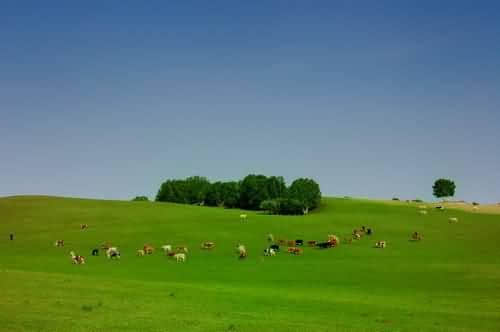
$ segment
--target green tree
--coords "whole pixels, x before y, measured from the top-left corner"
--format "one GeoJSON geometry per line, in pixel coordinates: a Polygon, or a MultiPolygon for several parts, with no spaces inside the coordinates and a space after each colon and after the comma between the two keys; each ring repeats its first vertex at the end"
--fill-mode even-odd
{"type": "Polygon", "coordinates": [[[205,177],[197,176],[193,176],[185,179],[185,199],[187,203],[192,204],[199,203],[203,203],[205,199],[205,195],[210,187],[210,183],[205,177]]]}
{"type": "Polygon", "coordinates": [[[287,193],[287,189],[285,181],[283,177],[281,176],[271,176],[266,179],[266,181],[267,193],[270,199],[285,197],[287,193]]]}
{"type": "Polygon", "coordinates": [[[315,181],[311,179],[303,178],[299,178],[293,182],[288,191],[289,193],[289,198],[299,201],[301,204],[303,209],[303,213],[306,214],[311,210],[319,206],[321,199],[321,193],[319,185],[315,181]]]}
{"type": "Polygon", "coordinates": [[[436,180],[433,186],[433,195],[438,198],[454,197],[456,186],[454,182],[452,180],[448,179],[441,178],[437,180],[436,180]]]}
{"type": "Polygon", "coordinates": [[[259,210],[261,202],[271,198],[268,192],[267,177],[263,175],[258,175],[250,174],[245,177],[242,181],[240,187],[240,207],[245,209],[254,210],[259,210]]]}
{"type": "Polygon", "coordinates": [[[222,191],[223,187],[223,183],[221,182],[215,182],[210,185],[205,195],[205,204],[209,206],[219,206],[223,205],[223,193],[222,191]]]}
{"type": "Polygon", "coordinates": [[[137,196],[133,199],[131,200],[133,201],[149,201],[149,198],[146,196],[137,196]]]}
{"type": "Polygon", "coordinates": [[[260,207],[261,210],[266,211],[270,214],[279,214],[280,212],[280,205],[278,201],[279,200],[273,199],[269,200],[266,200],[261,202],[260,207]]]}
{"type": "Polygon", "coordinates": [[[221,203],[224,207],[229,208],[236,208],[240,206],[240,185],[239,183],[234,181],[229,181],[231,182],[223,182],[221,186],[221,198],[222,202],[221,203]]]}

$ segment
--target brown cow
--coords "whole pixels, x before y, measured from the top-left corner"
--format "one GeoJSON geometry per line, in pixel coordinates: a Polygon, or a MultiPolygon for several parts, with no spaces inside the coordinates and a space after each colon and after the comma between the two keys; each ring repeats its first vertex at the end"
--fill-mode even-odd
{"type": "Polygon", "coordinates": [[[299,255],[302,254],[303,250],[301,248],[295,247],[290,247],[287,249],[288,253],[290,253],[295,255],[299,255]]]}
{"type": "Polygon", "coordinates": [[[154,253],[154,247],[148,244],[145,244],[143,247],[144,253],[150,255],[154,253]]]}

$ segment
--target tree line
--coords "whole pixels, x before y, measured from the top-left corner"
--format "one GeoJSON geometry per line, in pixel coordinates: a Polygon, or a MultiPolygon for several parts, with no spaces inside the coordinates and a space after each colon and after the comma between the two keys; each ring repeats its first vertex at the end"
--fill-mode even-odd
{"type": "Polygon", "coordinates": [[[163,202],[171,202],[185,204],[192,204],[265,211],[271,214],[281,214],[294,215],[305,214],[319,206],[321,199],[321,193],[319,185],[313,179],[301,178],[293,181],[291,185],[287,186],[283,177],[279,176],[270,176],[250,174],[240,181],[215,182],[211,183],[206,177],[194,176],[183,179],[169,179],[162,183],[156,197],[156,201],[163,202]]]}

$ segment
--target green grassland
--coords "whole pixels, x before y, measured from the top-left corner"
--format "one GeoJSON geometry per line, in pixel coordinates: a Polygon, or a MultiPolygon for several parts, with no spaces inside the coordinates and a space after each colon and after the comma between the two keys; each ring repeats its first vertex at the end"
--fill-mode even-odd
{"type": "Polygon", "coordinates": [[[249,212],[247,222],[240,222],[241,211],[161,203],[110,201],[28,196],[0,198],[0,331],[373,331],[500,331],[500,216],[474,213],[449,209],[443,212],[430,210],[427,216],[419,214],[415,204],[378,202],[366,200],[325,198],[321,207],[307,216],[273,216],[249,212]],[[267,243],[266,236],[269,232],[282,239],[326,240],[327,234],[336,234],[343,238],[362,225],[373,227],[375,233],[351,244],[341,244],[338,248],[322,250],[305,247],[303,256],[293,256],[283,252],[274,257],[265,257],[261,254],[267,243]],[[159,247],[164,244],[185,245],[191,249],[186,263],[177,263],[158,252],[150,256],[138,257],[134,253],[147,242],[159,247]],[[121,249],[121,261],[109,261],[104,255],[91,257],[91,250],[107,240],[121,249]],[[68,254],[71,249],[87,258],[86,265],[72,265],[68,254]],[[249,254],[248,260],[239,260],[234,252],[237,242],[245,244],[249,254]],[[199,248],[202,241],[216,241],[215,250],[204,251],[199,248]],[[419,242],[408,241],[413,230],[421,232],[425,238],[419,242]],[[376,240],[387,240],[387,249],[374,249],[376,240]],[[52,245],[57,238],[66,240],[63,249],[52,245]],[[458,224],[447,223],[450,216],[459,217],[458,224]],[[89,225],[88,230],[79,230],[81,222],[89,225]],[[13,242],[7,238],[11,231],[17,236],[13,242]]]}

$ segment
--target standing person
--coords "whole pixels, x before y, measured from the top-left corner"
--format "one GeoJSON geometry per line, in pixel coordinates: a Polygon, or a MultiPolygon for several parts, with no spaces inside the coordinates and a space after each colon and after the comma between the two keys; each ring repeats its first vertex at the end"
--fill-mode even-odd
{"type": "Polygon", "coordinates": [[[12,233],[10,233],[9,237],[11,241],[14,239],[14,234],[12,233]]]}

